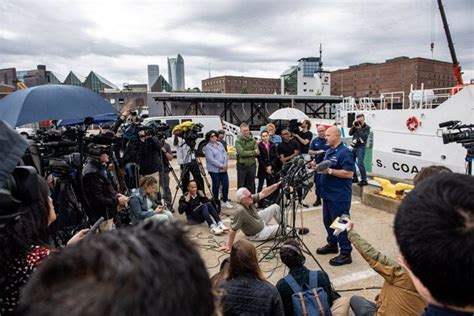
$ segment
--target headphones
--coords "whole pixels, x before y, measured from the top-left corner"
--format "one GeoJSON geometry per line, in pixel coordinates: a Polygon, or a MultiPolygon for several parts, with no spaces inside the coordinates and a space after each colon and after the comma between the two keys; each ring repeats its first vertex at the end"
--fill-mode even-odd
{"type": "Polygon", "coordinates": [[[304,265],[306,260],[306,259],[300,248],[293,245],[287,244],[284,245],[280,248],[283,249],[287,249],[291,251],[296,254],[296,255],[299,261],[300,260],[302,265],[304,265]]]}
{"type": "Polygon", "coordinates": [[[6,183],[3,188],[0,188],[0,227],[5,226],[9,221],[16,220],[26,211],[20,211],[22,206],[26,206],[31,204],[39,199],[38,176],[34,167],[28,166],[20,166],[15,168],[12,174],[7,178],[6,183]]]}

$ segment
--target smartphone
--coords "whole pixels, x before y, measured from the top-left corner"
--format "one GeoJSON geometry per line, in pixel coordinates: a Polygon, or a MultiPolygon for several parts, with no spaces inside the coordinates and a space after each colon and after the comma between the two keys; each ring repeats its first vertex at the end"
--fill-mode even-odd
{"type": "Polygon", "coordinates": [[[84,239],[88,239],[93,236],[100,226],[105,220],[104,217],[100,217],[93,225],[87,233],[87,234],[84,238],[84,239]]]}

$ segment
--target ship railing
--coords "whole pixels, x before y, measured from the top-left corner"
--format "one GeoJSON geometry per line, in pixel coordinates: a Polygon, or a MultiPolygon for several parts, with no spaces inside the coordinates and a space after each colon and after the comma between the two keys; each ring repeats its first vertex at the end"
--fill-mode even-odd
{"type": "Polygon", "coordinates": [[[380,98],[380,109],[383,110],[404,109],[405,107],[404,103],[405,97],[405,92],[403,91],[397,91],[395,92],[391,92],[381,93],[380,98]]]}
{"type": "Polygon", "coordinates": [[[451,95],[451,87],[443,88],[424,89],[424,85],[422,82],[420,90],[414,89],[412,84],[411,87],[409,97],[409,109],[430,109],[435,108],[439,105],[447,100],[451,95]]]}

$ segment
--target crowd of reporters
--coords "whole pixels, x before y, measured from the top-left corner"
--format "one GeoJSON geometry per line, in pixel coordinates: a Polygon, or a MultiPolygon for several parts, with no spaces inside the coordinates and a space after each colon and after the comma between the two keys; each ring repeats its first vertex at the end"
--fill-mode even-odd
{"type": "MultiPolygon", "coordinates": [[[[56,212],[49,196],[50,188],[45,179],[30,173],[28,182],[23,183],[20,176],[12,177],[12,166],[4,166],[0,173],[16,185],[2,179],[2,198],[9,194],[18,202],[16,207],[2,204],[0,243],[1,296],[0,314],[45,315],[153,315],[212,315],[222,313],[226,315],[256,314],[261,315],[291,315],[298,311],[291,297],[294,292],[286,276],[274,286],[266,281],[258,262],[255,246],[243,238],[231,244],[230,257],[212,286],[201,256],[180,225],[175,223],[171,212],[158,196],[161,170],[147,169],[131,197],[117,193],[113,175],[108,167],[108,156],[96,143],[87,148],[88,158],[82,173],[82,180],[93,220],[104,216],[103,231],[109,230],[114,223],[110,221],[121,208],[128,204],[132,225],[85,239],[88,229],[80,230],[72,237],[65,248],[56,249],[51,246],[51,233],[47,228],[55,219],[56,212]],[[26,183],[31,193],[25,194],[22,190],[26,183]]],[[[473,294],[474,212],[474,182],[472,177],[456,174],[437,168],[426,168],[417,176],[415,189],[403,200],[395,219],[395,234],[402,256],[402,263],[397,263],[376,251],[353,230],[353,224],[349,225],[349,240],[375,270],[385,278],[384,286],[375,303],[353,296],[350,305],[357,315],[472,315],[474,308],[473,294]]],[[[220,219],[217,205],[206,198],[196,181],[188,181],[179,203],[179,211],[185,213],[190,222],[207,222],[210,228],[227,229],[220,219]]],[[[244,185],[253,168],[263,149],[264,177],[270,187],[265,172],[273,177],[273,170],[281,168],[289,151],[277,151],[279,159],[270,158],[271,143],[266,136],[241,158],[253,157],[255,164],[245,159],[240,170],[244,185]]],[[[304,255],[298,242],[290,240],[284,244],[279,253],[291,276],[303,290],[307,290],[313,273],[304,266],[304,255]]],[[[320,288],[324,290],[323,310],[334,315],[347,315],[349,303],[334,292],[328,275],[322,271],[314,271],[320,288]]],[[[215,159],[215,168],[208,171],[219,174],[212,194],[218,197],[226,182],[221,179],[227,171],[221,148],[213,139],[206,151],[206,160],[215,159]]],[[[279,147],[289,142],[285,134],[279,147]]],[[[152,144],[147,150],[160,150],[152,144]]],[[[250,193],[255,193],[255,187],[249,186],[250,193]]],[[[138,142],[136,158],[141,148],[138,142]]]]}

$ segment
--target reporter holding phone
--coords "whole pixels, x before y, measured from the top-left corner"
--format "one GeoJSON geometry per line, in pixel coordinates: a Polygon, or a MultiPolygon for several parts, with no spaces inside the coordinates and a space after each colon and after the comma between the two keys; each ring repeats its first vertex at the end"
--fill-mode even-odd
{"type": "MultiPolygon", "coordinates": [[[[313,139],[310,145],[309,152],[310,155],[314,155],[314,160],[316,164],[321,163],[324,159],[325,152],[330,148],[326,140],[326,127],[320,124],[317,128],[317,137],[313,139]]],[[[314,179],[316,196],[316,200],[313,206],[320,206],[322,202],[321,201],[321,174],[314,172],[314,179]]]]}
{"type": "Polygon", "coordinates": [[[140,181],[140,188],[133,193],[129,200],[130,210],[130,217],[132,224],[137,224],[141,222],[150,220],[168,223],[173,221],[173,215],[170,211],[165,209],[159,204],[161,203],[158,189],[158,181],[152,176],[145,176],[140,181]]]}

